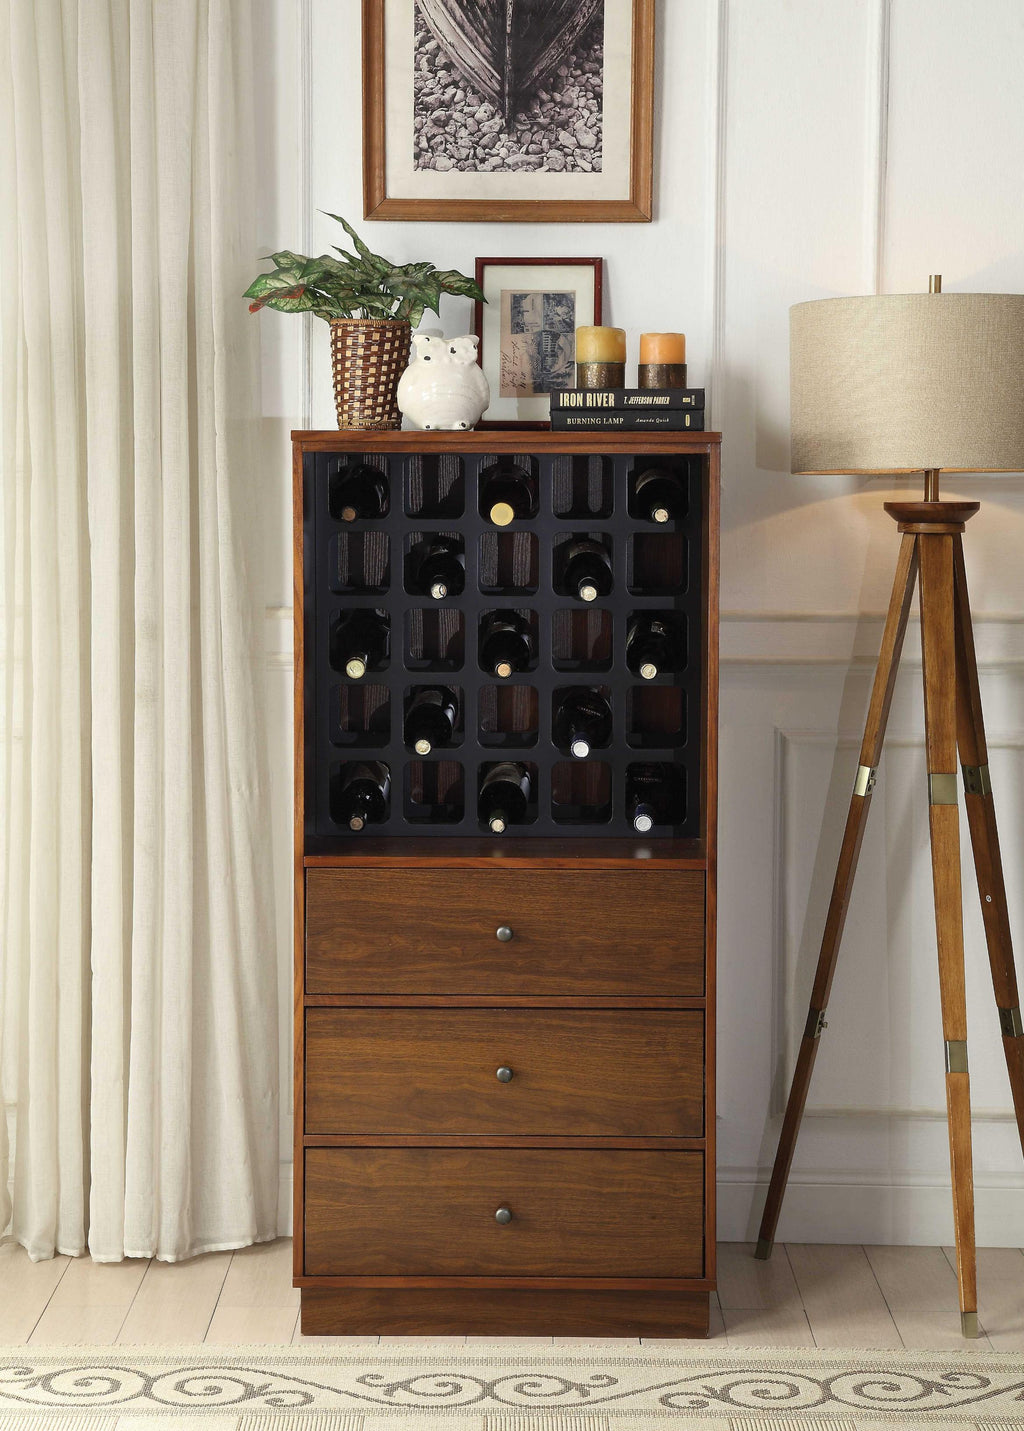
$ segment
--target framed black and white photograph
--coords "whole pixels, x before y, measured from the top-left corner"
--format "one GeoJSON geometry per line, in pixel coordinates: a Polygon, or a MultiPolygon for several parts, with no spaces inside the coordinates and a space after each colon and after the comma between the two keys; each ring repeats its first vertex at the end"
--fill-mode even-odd
{"type": "Polygon", "coordinates": [[[364,0],[364,204],[366,218],[555,221],[647,221],[651,218],[654,0],[364,0]]]}
{"type": "Polygon", "coordinates": [[[480,360],[491,389],[491,403],[485,415],[485,422],[547,422],[550,415],[550,393],[575,386],[575,328],[602,323],[602,258],[533,257],[529,258],[477,258],[475,276],[488,302],[476,305],[475,330],[479,339],[480,360]]]}

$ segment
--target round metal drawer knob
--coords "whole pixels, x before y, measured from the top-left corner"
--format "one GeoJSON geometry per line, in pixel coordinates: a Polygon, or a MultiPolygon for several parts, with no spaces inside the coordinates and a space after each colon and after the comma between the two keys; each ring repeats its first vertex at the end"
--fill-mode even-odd
{"type": "Polygon", "coordinates": [[[509,942],[513,937],[513,931],[508,925],[501,925],[496,931],[496,937],[501,942],[509,942]]]}
{"type": "Polygon", "coordinates": [[[513,1075],[513,1070],[507,1066],[501,1066],[496,1071],[496,1076],[499,1081],[505,1084],[511,1082],[513,1075]]]}
{"type": "Polygon", "coordinates": [[[503,1225],[509,1224],[512,1220],[513,1215],[510,1209],[506,1207],[500,1207],[495,1214],[495,1219],[498,1224],[503,1225]]]}

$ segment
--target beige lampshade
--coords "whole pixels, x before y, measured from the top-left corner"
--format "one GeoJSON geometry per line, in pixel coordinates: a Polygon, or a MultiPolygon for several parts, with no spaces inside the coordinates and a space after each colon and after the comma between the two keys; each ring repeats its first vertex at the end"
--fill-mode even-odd
{"type": "Polygon", "coordinates": [[[791,415],[793,473],[893,473],[940,469],[971,472],[1024,470],[1024,294],[924,293],[829,299],[802,303],[791,307],[791,415]]]}

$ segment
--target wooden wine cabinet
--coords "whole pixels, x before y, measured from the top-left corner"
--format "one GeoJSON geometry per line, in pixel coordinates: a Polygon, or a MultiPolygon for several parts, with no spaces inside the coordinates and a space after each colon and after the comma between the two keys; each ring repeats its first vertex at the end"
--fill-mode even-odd
{"type": "Polygon", "coordinates": [[[719,434],[492,431],[464,433],[294,433],[295,675],[295,1282],[301,1289],[303,1331],[316,1334],[705,1335],[715,1278],[714,1037],[717,767],[719,434]],[[566,688],[600,687],[614,712],[609,744],[577,762],[552,742],[552,716],[566,688]],[[356,833],[332,818],[331,783],[347,763],[368,759],[388,765],[392,792],[384,821],[356,833]],[[356,682],[331,665],[331,627],[353,606],[378,610],[390,626],[390,656],[356,682]],[[461,718],[452,747],[423,758],[404,745],[405,704],[416,686],[440,684],[458,691],[461,718]],[[533,780],[527,820],[494,837],[476,815],[480,772],[500,759],[525,762],[533,780]],[[624,640],[634,612],[666,612],[686,651],[678,670],[646,682],[626,668],[624,640]],[[477,633],[487,612],[512,608],[529,621],[536,658],[504,683],[481,668],[477,633]],[[538,483],[537,514],[498,530],[481,509],[480,473],[505,460],[529,468],[538,483]],[[588,607],[558,589],[566,540],[595,535],[612,549],[613,591],[588,607]],[[344,522],[331,513],[330,490],[340,470],[360,460],[387,474],[390,506],[380,519],[344,522]],[[465,590],[439,603],[414,590],[418,543],[436,532],[455,537],[465,553],[465,590]],[[643,519],[633,501],[635,476],[652,466],[673,468],[687,493],[687,511],[665,526],[643,519]],[[625,797],[631,766],[655,763],[664,782],[662,819],[647,836],[633,832],[625,797]]]}

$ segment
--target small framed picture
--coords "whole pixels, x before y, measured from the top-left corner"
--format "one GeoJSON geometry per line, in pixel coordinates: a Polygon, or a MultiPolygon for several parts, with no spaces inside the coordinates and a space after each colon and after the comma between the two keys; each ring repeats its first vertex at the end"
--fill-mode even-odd
{"type": "Polygon", "coordinates": [[[491,388],[491,402],[481,426],[514,423],[548,423],[550,416],[550,393],[575,386],[575,328],[601,324],[603,258],[477,258],[475,279],[485,294],[486,304],[476,303],[475,331],[479,339],[480,361],[491,388]]]}

